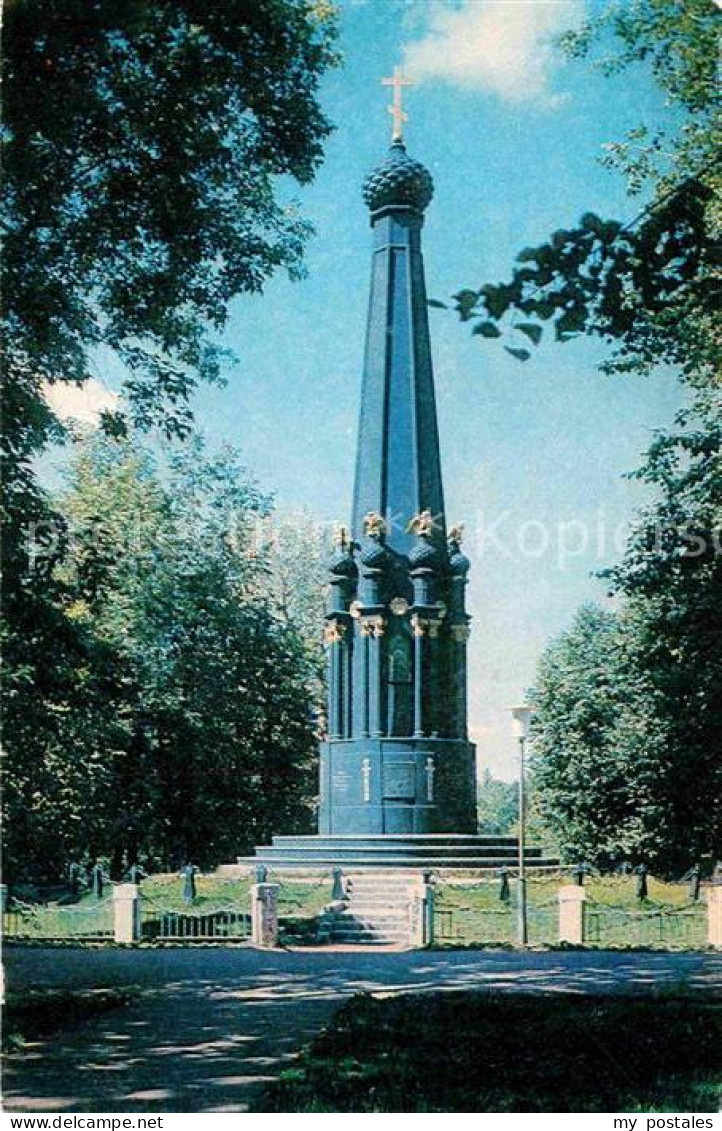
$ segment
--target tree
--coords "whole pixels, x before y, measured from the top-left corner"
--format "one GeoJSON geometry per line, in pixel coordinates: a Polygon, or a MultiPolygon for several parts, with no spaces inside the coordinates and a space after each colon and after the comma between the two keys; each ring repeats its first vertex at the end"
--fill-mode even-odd
{"type": "Polygon", "coordinates": [[[655,800],[655,786],[664,750],[664,736],[657,725],[651,729],[650,688],[628,662],[626,634],[616,615],[588,605],[579,611],[570,630],[548,646],[540,662],[533,699],[536,708],[533,768],[542,816],[557,833],[563,857],[570,862],[583,859],[603,868],[611,868],[624,860],[651,862],[659,843],[664,821],[655,800]]]}
{"type": "Polygon", "coordinates": [[[102,373],[110,350],[125,365],[125,409],[103,414],[103,426],[112,433],[123,433],[129,415],[139,426],[156,425],[170,435],[184,435],[190,427],[189,395],[199,380],[220,381],[222,354],[210,334],[223,327],[232,297],[259,291],[280,267],[298,275],[310,227],[278,189],[283,180],[311,181],[330,127],[316,99],[320,78],[335,61],[333,11],[320,0],[92,0],[14,0],[5,13],[3,66],[5,151],[4,424],[4,576],[11,617],[27,586],[25,548],[28,523],[47,516],[47,503],[35,483],[33,461],[47,442],[63,432],[42,394],[46,385],[64,381],[79,385],[102,373]]]}
{"type": "Polygon", "coordinates": [[[174,865],[188,855],[202,865],[233,858],[278,830],[307,831],[315,793],[313,712],[307,677],[310,663],[300,633],[271,596],[268,557],[260,551],[255,524],[268,516],[270,505],[228,451],[209,457],[198,439],[174,452],[161,467],[133,436],[132,443],[97,436],[80,446],[69,489],[58,505],[66,519],[67,552],[54,565],[53,576],[63,596],[61,613],[88,650],[88,675],[73,658],[58,665],[54,651],[44,656],[45,679],[36,655],[29,688],[41,698],[41,708],[60,715],[64,729],[51,742],[48,727],[36,733],[21,725],[23,711],[8,734],[13,776],[6,783],[8,856],[17,869],[42,868],[43,856],[34,845],[40,827],[44,850],[55,837],[46,868],[76,854],[109,855],[118,871],[123,857],[174,865]],[[48,681],[57,689],[58,703],[46,694],[48,681]]]}
{"type": "Polygon", "coordinates": [[[629,0],[609,4],[598,17],[562,38],[565,50],[575,57],[586,57],[610,34],[622,49],[599,64],[605,73],[614,75],[633,63],[647,64],[679,115],[671,129],[642,123],[624,141],[608,144],[605,162],[623,169],[632,192],[651,187],[651,200],[638,216],[627,224],[586,213],[575,227],[559,230],[538,247],[522,249],[517,258],[519,265],[508,282],[463,289],[454,296],[455,310],[481,339],[505,341],[505,349],[524,362],[530,355],[529,344],[539,345],[547,326],[552,326],[557,342],[590,333],[615,344],[616,350],[603,369],[645,372],[664,362],[678,366],[691,385],[713,385],[719,382],[721,351],[716,315],[720,303],[719,250],[722,167],[719,160],[719,103],[715,73],[720,15],[714,0],[629,0]]]}
{"type": "MultiPolygon", "coordinates": [[[[126,719],[114,699],[128,658],[98,644],[91,625],[68,614],[74,602],[58,564],[66,549],[65,520],[37,484],[33,462],[47,443],[64,435],[43,394],[48,383],[82,384],[102,373],[110,352],[122,362],[126,376],[123,410],[103,415],[103,428],[120,436],[132,426],[157,426],[169,436],[186,436],[191,425],[188,398],[198,380],[220,380],[223,355],[211,336],[224,325],[230,300],[238,294],[258,292],[277,269],[299,274],[310,228],[286,196],[286,184],[311,181],[330,127],[318,104],[318,81],[336,61],[334,11],[321,0],[59,0],[15,0],[7,6],[4,25],[5,291],[3,545],[6,734],[19,762],[10,768],[8,807],[14,808],[11,866],[21,868],[25,858],[53,855],[39,846],[38,797],[47,797],[49,847],[58,828],[60,789],[69,829],[78,827],[78,813],[101,812],[81,760],[94,743],[124,747],[125,738],[105,735],[109,718],[126,719]],[[25,813],[32,814],[33,835],[20,836],[25,813]],[[64,746],[78,755],[71,769],[63,760],[64,746]],[[51,748],[60,760],[51,771],[51,748]]],[[[98,766],[93,780],[102,794],[102,775],[98,766]]],[[[69,830],[61,843],[75,843],[69,830]]]]}
{"type": "Polygon", "coordinates": [[[456,311],[482,341],[501,341],[508,352],[525,362],[550,327],[559,343],[583,334],[600,337],[614,347],[601,370],[647,374],[663,363],[675,366],[689,390],[689,404],[670,430],[657,436],[637,477],[657,488],[657,500],[641,514],[621,565],[607,573],[613,592],[621,597],[615,617],[583,609],[571,631],[550,646],[540,663],[537,779],[540,799],[568,854],[583,855],[607,866],[627,855],[671,871],[719,852],[720,816],[708,799],[719,794],[720,673],[722,669],[720,565],[722,518],[720,340],[717,315],[720,300],[719,251],[720,221],[719,102],[715,72],[720,12],[713,0],[630,0],[610,3],[591,22],[563,37],[563,48],[574,57],[586,57],[611,40],[617,52],[599,63],[605,74],[617,74],[636,62],[649,67],[676,112],[665,126],[643,122],[622,141],[609,143],[604,162],[625,172],[631,194],[647,191],[648,203],[627,223],[586,213],[574,227],[557,231],[540,246],[521,250],[509,281],[463,289],[453,297],[456,311]]]}
{"type": "Polygon", "coordinates": [[[326,671],[326,656],[321,633],[326,607],[328,580],[327,562],[332,550],[331,532],[314,521],[310,515],[302,513],[290,515],[275,515],[269,549],[273,590],[281,615],[300,635],[308,661],[307,682],[318,719],[325,717],[326,671]]]}
{"type": "Polygon", "coordinates": [[[97,370],[100,346],[112,349],[127,367],[128,405],[141,422],[154,420],[173,433],[189,427],[185,400],[197,379],[218,379],[219,356],[206,331],[223,327],[231,298],[259,290],[279,266],[297,274],[309,226],[277,194],[278,177],[310,182],[321,157],[321,143],[331,129],[316,100],[320,77],[334,61],[331,7],[296,0],[82,0],[17,0],[7,8],[4,48],[7,225],[5,306],[8,325],[8,370],[17,391],[12,406],[42,441],[46,421],[30,415],[42,382],[83,382],[97,370]]]}
{"type": "Polygon", "coordinates": [[[536,709],[533,769],[541,818],[557,836],[565,860],[584,859],[605,870],[626,861],[645,863],[660,873],[678,877],[698,859],[709,865],[714,861],[720,841],[720,815],[711,799],[719,795],[720,771],[716,741],[720,715],[704,717],[705,689],[699,691],[689,683],[689,659],[670,653],[667,639],[658,635],[660,623],[656,606],[631,602],[615,614],[591,605],[580,609],[571,628],[548,646],[539,665],[534,698],[536,709]],[[696,719],[693,710],[703,704],[702,719],[696,719]]]}
{"type": "Polygon", "coordinates": [[[484,834],[511,835],[518,818],[518,792],[516,784],[495,779],[487,766],[478,787],[477,804],[479,823],[484,834]]]}

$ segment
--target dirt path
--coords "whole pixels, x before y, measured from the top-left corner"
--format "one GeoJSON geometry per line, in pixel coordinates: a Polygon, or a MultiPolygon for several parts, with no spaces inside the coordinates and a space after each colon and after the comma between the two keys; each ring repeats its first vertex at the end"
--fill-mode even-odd
{"type": "Polygon", "coordinates": [[[688,987],[722,994],[722,956],[683,954],[560,953],[372,951],[258,951],[247,948],[136,950],[7,947],[5,961],[10,989],[41,985],[72,988],[141,986],[141,996],[128,1006],[52,1036],[7,1059],[4,1077],[5,1111],[40,1112],[144,1112],[244,1111],[259,1088],[292,1062],[300,1047],[323,1026],[334,1010],[352,993],[484,987],[528,992],[654,992],[666,987],[688,987]]]}

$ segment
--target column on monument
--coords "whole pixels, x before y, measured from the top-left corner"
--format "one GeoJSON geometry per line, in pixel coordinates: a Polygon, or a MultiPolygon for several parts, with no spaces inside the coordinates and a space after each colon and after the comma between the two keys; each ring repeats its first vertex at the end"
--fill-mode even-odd
{"type": "Polygon", "coordinates": [[[326,649],[327,695],[327,732],[330,737],[338,737],[337,704],[336,671],[334,637],[335,627],[333,622],[327,622],[324,632],[324,641],[326,649]]]}
{"type": "Polygon", "coordinates": [[[346,630],[346,625],[337,624],[337,631],[338,635],[332,647],[335,671],[335,680],[334,678],[336,702],[335,720],[336,726],[332,736],[341,739],[344,735],[344,719],[345,715],[344,706],[345,681],[344,674],[344,655],[345,649],[344,638],[346,630]]]}
{"type": "Polygon", "coordinates": [[[361,702],[361,737],[369,737],[370,731],[370,710],[369,691],[370,669],[370,637],[360,626],[361,664],[361,678],[358,690],[361,702]]]}
{"type": "Polygon", "coordinates": [[[327,647],[328,709],[328,731],[331,738],[338,739],[347,734],[346,721],[349,710],[350,685],[346,676],[348,644],[351,633],[350,606],[356,590],[358,571],[353,558],[353,547],[342,529],[334,555],[329,565],[329,590],[324,638],[327,647]]]}
{"type": "Polygon", "coordinates": [[[344,738],[351,738],[353,731],[353,658],[354,637],[352,625],[349,625],[349,629],[345,635],[342,647],[343,655],[344,690],[342,730],[344,738]]]}
{"type": "Polygon", "coordinates": [[[453,527],[449,534],[449,571],[451,579],[449,615],[452,653],[451,658],[451,679],[454,703],[454,737],[466,739],[468,735],[467,704],[468,693],[467,682],[467,643],[470,633],[469,623],[470,618],[466,611],[465,600],[465,589],[467,584],[470,562],[461,550],[463,526],[453,527]]]}
{"type": "Polygon", "coordinates": [[[379,613],[361,616],[361,632],[366,644],[368,659],[368,729],[371,737],[381,737],[383,733],[382,719],[383,705],[383,639],[385,628],[385,619],[379,613]]]}
{"type": "Polygon", "coordinates": [[[433,720],[437,698],[441,693],[439,650],[436,646],[439,626],[445,611],[444,606],[437,602],[437,575],[442,565],[442,557],[428,533],[419,535],[418,542],[409,554],[410,576],[413,587],[413,604],[411,612],[411,623],[414,635],[414,737],[422,737],[430,733],[434,726],[433,720]]]}
{"type": "Polygon", "coordinates": [[[353,609],[359,628],[358,638],[362,651],[361,663],[357,664],[361,685],[355,688],[356,701],[361,704],[361,737],[382,737],[386,703],[384,680],[385,659],[384,648],[384,636],[386,625],[386,573],[390,563],[390,555],[384,544],[386,524],[379,515],[371,513],[366,516],[364,529],[367,539],[362,553],[358,599],[353,609]]]}
{"type": "Polygon", "coordinates": [[[464,739],[468,738],[467,703],[468,694],[467,681],[467,643],[470,633],[470,629],[467,623],[459,623],[450,625],[450,630],[452,641],[452,680],[454,704],[453,721],[453,737],[464,739]]]}
{"type": "Polygon", "coordinates": [[[426,629],[423,619],[417,614],[413,614],[411,623],[414,635],[414,676],[413,699],[413,736],[418,739],[424,736],[424,662],[425,658],[424,637],[426,629]]]}

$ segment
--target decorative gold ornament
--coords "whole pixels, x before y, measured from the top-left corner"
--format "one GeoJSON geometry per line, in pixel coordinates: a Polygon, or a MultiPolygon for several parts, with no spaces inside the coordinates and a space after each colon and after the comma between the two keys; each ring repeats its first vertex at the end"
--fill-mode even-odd
{"type": "Polygon", "coordinates": [[[420,537],[425,536],[430,536],[438,526],[437,522],[429,509],[424,509],[410,520],[405,531],[420,537]]]}
{"type": "Polygon", "coordinates": [[[363,522],[364,532],[368,537],[380,539],[386,536],[388,532],[388,525],[385,519],[379,514],[375,512],[368,512],[364,518],[363,522]]]}
{"type": "Polygon", "coordinates": [[[381,615],[369,615],[360,617],[360,627],[361,635],[367,637],[380,638],[385,634],[386,623],[384,619],[381,615]]]}
{"type": "Polygon", "coordinates": [[[406,599],[402,597],[395,597],[390,601],[389,608],[392,613],[397,616],[404,616],[408,611],[409,605],[406,599]]]}
{"type": "Polygon", "coordinates": [[[346,625],[336,621],[328,621],[325,627],[324,634],[324,641],[329,644],[337,643],[341,642],[346,631],[346,625]]]}
{"type": "Polygon", "coordinates": [[[465,524],[462,523],[452,526],[448,533],[448,542],[458,546],[462,545],[465,527],[465,524]]]}
{"type": "Polygon", "coordinates": [[[335,528],[333,539],[333,544],[345,552],[350,546],[350,541],[348,528],[344,525],[340,525],[335,528]]]}
{"type": "Polygon", "coordinates": [[[412,615],[411,619],[411,623],[413,634],[418,637],[422,637],[427,635],[431,638],[438,638],[441,620],[433,617],[423,616],[417,613],[412,615]]]}
{"type": "Polygon", "coordinates": [[[362,609],[361,603],[357,599],[350,604],[349,608],[349,612],[351,616],[355,619],[359,619],[361,615],[362,609]]]}

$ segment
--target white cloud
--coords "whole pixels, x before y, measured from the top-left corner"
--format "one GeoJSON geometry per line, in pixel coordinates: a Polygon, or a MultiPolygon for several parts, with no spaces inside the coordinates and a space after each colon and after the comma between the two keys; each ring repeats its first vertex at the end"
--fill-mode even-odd
{"type": "Polygon", "coordinates": [[[81,386],[64,382],[43,385],[43,394],[54,413],[63,421],[73,420],[83,424],[96,425],[102,411],[113,411],[117,406],[120,398],[97,379],[91,379],[81,386]]]}
{"type": "Polygon", "coordinates": [[[585,0],[466,0],[460,7],[430,0],[427,30],[422,38],[408,43],[404,49],[405,70],[418,82],[440,80],[464,88],[492,93],[509,102],[533,102],[551,109],[566,100],[564,95],[553,94],[549,88],[552,76],[562,57],[553,40],[554,36],[575,25],[584,14],[585,0]]]}

